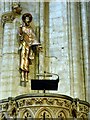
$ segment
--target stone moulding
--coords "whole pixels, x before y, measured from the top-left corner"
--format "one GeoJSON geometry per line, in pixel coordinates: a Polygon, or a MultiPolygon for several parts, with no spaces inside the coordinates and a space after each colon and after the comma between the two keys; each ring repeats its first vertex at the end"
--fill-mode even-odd
{"type": "Polygon", "coordinates": [[[6,99],[1,100],[0,103],[0,115],[2,119],[2,117],[9,118],[44,118],[42,117],[49,118],[88,118],[89,109],[90,105],[88,102],[77,99],[74,99],[68,96],[64,95],[48,93],[42,94],[44,93],[40,94],[36,93],[38,94],[26,94],[18,96],[14,98],[13,97],[6,99]]]}
{"type": "Polygon", "coordinates": [[[7,12],[3,14],[2,13],[1,22],[3,26],[6,22],[12,22],[15,18],[15,14],[12,12],[7,12]]]}
{"type": "Polygon", "coordinates": [[[17,16],[21,14],[22,9],[18,3],[16,8],[13,4],[12,11],[5,12],[2,14],[1,21],[2,25],[4,26],[5,23],[9,23],[13,22],[13,21],[16,17],[17,16]]]}

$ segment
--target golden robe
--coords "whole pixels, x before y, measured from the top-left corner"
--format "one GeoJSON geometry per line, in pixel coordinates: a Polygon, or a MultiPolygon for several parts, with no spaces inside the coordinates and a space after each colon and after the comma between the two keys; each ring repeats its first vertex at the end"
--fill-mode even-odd
{"type": "Polygon", "coordinates": [[[34,55],[32,54],[34,54],[31,48],[31,47],[33,43],[36,38],[35,39],[35,35],[31,27],[22,26],[24,27],[20,27],[20,33],[19,31],[20,39],[20,68],[21,70],[29,72],[29,66],[31,62],[32,59],[34,59],[34,55]]]}

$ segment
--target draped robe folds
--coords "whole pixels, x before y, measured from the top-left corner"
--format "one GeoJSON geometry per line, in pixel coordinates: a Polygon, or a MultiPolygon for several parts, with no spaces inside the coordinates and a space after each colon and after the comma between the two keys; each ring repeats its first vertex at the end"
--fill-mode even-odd
{"type": "Polygon", "coordinates": [[[20,48],[19,46],[20,50],[20,69],[24,71],[29,72],[29,65],[31,64],[31,60],[34,59],[34,54],[31,47],[33,42],[35,41],[33,40],[37,40],[36,39],[35,35],[31,27],[29,26],[30,27],[22,26],[24,27],[20,27],[19,36],[20,34],[20,48]]]}

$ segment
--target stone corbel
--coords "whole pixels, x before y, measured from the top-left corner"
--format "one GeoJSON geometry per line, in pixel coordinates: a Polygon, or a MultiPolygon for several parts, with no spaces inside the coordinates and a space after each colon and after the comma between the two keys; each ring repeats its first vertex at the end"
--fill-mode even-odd
{"type": "Polygon", "coordinates": [[[1,20],[2,25],[4,25],[6,23],[11,23],[15,18],[14,14],[12,13],[14,12],[7,12],[3,14],[1,20]]]}
{"type": "Polygon", "coordinates": [[[12,11],[10,12],[5,12],[3,15],[2,13],[1,22],[3,26],[5,23],[9,23],[13,22],[13,20],[18,16],[16,15],[20,15],[22,10],[22,8],[21,8],[19,3],[13,3],[12,6],[12,11]]]}

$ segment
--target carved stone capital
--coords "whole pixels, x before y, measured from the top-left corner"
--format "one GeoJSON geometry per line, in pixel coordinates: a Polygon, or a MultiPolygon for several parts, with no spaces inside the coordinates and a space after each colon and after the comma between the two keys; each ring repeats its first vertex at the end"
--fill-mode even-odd
{"type": "Polygon", "coordinates": [[[12,11],[10,12],[6,12],[2,14],[1,21],[2,25],[4,25],[6,23],[11,23],[16,17],[16,16],[21,14],[22,8],[21,9],[20,4],[16,3],[13,3],[12,6],[12,11]]]}
{"type": "Polygon", "coordinates": [[[14,16],[13,12],[7,12],[3,14],[1,20],[3,26],[5,23],[9,23],[13,21],[15,18],[15,14],[14,16]]]}

